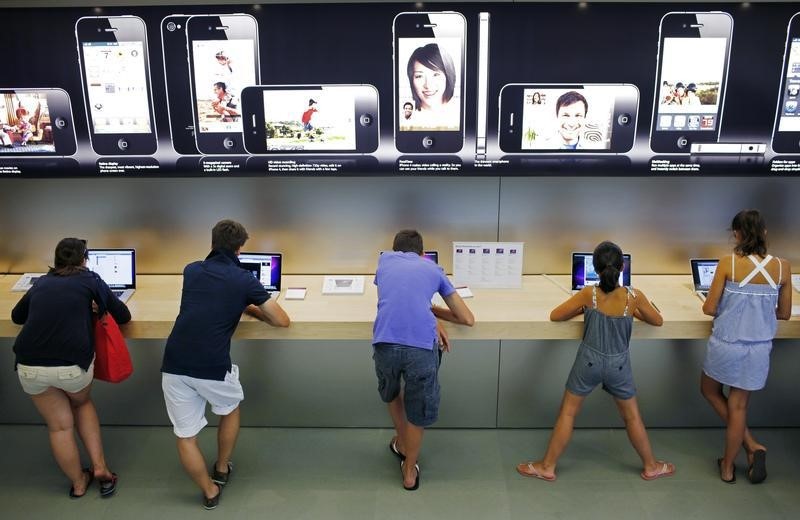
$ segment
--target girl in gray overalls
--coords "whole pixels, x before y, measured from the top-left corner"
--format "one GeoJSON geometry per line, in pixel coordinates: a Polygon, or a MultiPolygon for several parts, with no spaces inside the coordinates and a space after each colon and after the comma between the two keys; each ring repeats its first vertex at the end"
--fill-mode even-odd
{"type": "Polygon", "coordinates": [[[575,419],[585,398],[599,384],[613,396],[625,424],[629,439],[643,462],[642,480],[651,480],[672,475],[675,471],[675,464],[656,460],[652,452],[648,436],[639,412],[629,357],[629,346],[634,316],[652,325],[659,326],[663,323],[662,317],[641,291],[619,285],[623,268],[623,253],[615,243],[601,242],[593,252],[593,265],[600,278],[599,286],[587,286],[552,311],[550,317],[551,321],[565,321],[584,313],[584,335],[567,382],[559,414],[544,457],[541,461],[520,463],[516,469],[521,475],[549,481],[556,480],[556,464],[571,438],[575,419]]]}

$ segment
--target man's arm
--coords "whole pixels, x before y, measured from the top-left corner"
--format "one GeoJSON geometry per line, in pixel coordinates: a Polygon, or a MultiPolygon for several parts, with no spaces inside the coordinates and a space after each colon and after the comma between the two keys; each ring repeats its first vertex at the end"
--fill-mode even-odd
{"type": "Polygon", "coordinates": [[[439,319],[469,326],[473,325],[475,321],[472,313],[458,293],[454,292],[443,298],[448,308],[444,308],[433,306],[431,308],[432,313],[439,319]]]}
{"type": "Polygon", "coordinates": [[[259,306],[254,305],[250,305],[244,310],[246,314],[276,327],[288,327],[291,323],[289,317],[281,306],[273,299],[269,299],[259,306]]]}

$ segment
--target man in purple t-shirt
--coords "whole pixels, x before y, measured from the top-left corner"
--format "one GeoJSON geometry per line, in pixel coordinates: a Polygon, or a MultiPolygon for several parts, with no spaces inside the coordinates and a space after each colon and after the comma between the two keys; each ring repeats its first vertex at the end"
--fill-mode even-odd
{"type": "Polygon", "coordinates": [[[401,461],[403,487],[407,490],[416,490],[419,484],[419,467],[417,463],[425,427],[432,425],[438,417],[440,387],[438,382],[439,348],[449,352],[450,345],[446,332],[437,319],[473,326],[474,317],[439,266],[423,257],[422,236],[416,230],[402,230],[394,237],[393,251],[381,254],[375,277],[378,295],[377,314],[373,330],[374,359],[379,393],[383,401],[387,403],[397,435],[390,441],[390,449],[401,461]],[[434,307],[430,301],[435,293],[440,294],[448,308],[434,307]],[[401,379],[406,383],[401,387],[401,379]]]}

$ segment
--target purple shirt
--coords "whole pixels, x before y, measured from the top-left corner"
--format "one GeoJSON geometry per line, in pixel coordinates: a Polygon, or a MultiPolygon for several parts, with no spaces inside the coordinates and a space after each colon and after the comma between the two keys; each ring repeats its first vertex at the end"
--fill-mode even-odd
{"type": "Polygon", "coordinates": [[[440,266],[412,252],[391,252],[387,251],[380,256],[374,282],[377,287],[378,295],[377,315],[373,326],[373,345],[379,343],[390,343],[427,349],[432,349],[437,342],[436,318],[431,311],[431,299],[437,291],[444,298],[456,292],[440,266]]]}

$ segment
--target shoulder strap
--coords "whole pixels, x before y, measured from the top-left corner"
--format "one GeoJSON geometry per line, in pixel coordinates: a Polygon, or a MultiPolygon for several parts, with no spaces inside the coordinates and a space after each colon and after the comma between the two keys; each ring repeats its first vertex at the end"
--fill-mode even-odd
{"type": "Polygon", "coordinates": [[[597,308],[597,304],[596,293],[597,286],[595,285],[593,286],[592,287],[592,308],[595,309],[597,308]]]}
{"type": "Polygon", "coordinates": [[[97,273],[92,272],[93,276],[95,280],[95,297],[92,299],[97,303],[98,309],[98,316],[103,316],[107,311],[107,303],[105,298],[106,296],[102,290],[100,282],[102,280],[97,273]]]}
{"type": "Polygon", "coordinates": [[[731,256],[731,281],[735,281],[735,256],[733,253],[731,256]]]}
{"type": "Polygon", "coordinates": [[[636,296],[631,287],[627,286],[625,287],[626,291],[626,305],[623,314],[623,316],[627,317],[628,315],[630,301],[631,297],[635,298],[636,296]]]}
{"type": "Polygon", "coordinates": [[[760,263],[753,255],[749,255],[748,258],[755,266],[753,270],[740,282],[739,287],[743,287],[746,285],[759,273],[763,275],[767,282],[773,289],[777,288],[777,285],[764,267],[773,259],[772,255],[767,255],[760,263]]]}

